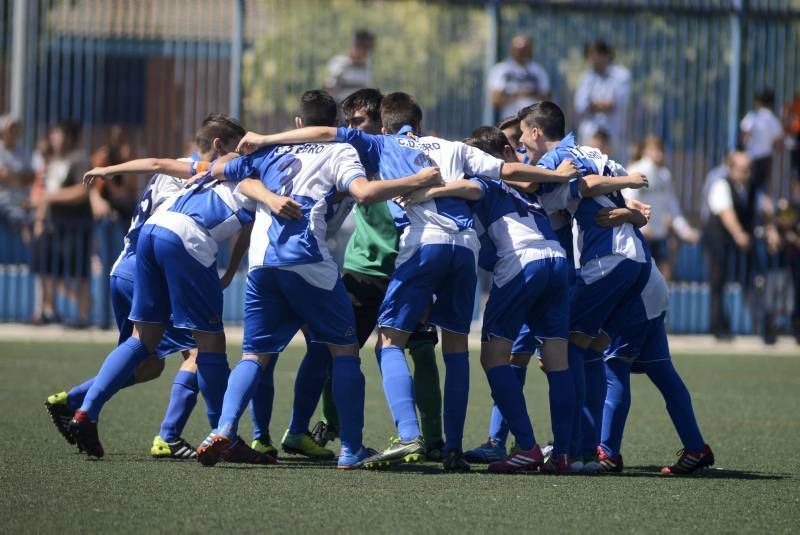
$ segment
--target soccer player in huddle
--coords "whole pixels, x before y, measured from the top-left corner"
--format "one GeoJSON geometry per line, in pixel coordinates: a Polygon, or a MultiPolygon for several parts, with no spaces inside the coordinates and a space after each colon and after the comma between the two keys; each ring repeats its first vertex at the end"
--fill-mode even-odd
{"type": "MultiPolygon", "coordinates": [[[[626,171],[595,148],[577,146],[573,135],[566,132],[563,112],[553,102],[541,102],[521,111],[522,139],[532,158],[540,157],[537,164],[551,170],[568,158],[575,161],[582,175],[593,173],[609,176],[611,189],[604,194],[582,195],[580,200],[567,203],[574,218],[579,270],[570,298],[570,330],[569,363],[574,372],[576,390],[584,386],[586,394],[585,416],[575,427],[580,440],[573,439],[572,455],[588,456],[596,452],[601,472],[621,472],[623,468],[621,449],[622,432],[630,403],[630,371],[644,371],[659,389],[667,402],[667,408],[684,446],[678,463],[661,471],[666,474],[687,474],[714,463],[713,453],[704,441],[697,425],[688,391],[671,363],[664,325],[668,296],[666,283],[651,258],[646,243],[636,225],[628,222],[610,228],[599,224],[604,209],[626,209],[626,203],[615,183],[626,171]],[[602,331],[612,342],[598,358],[592,350],[602,331]],[[581,370],[586,374],[581,382],[581,370]]],[[[548,201],[560,208],[566,193],[557,193],[561,186],[555,186],[548,201]]]]}
{"type": "MultiPolygon", "coordinates": [[[[396,227],[387,202],[369,204],[358,204],[354,210],[355,230],[347,245],[342,273],[342,279],[353,305],[359,346],[363,347],[376,326],[379,308],[385,294],[398,252],[399,233],[396,227]]],[[[435,349],[438,338],[435,327],[421,322],[409,339],[408,346],[414,365],[414,384],[427,460],[441,460],[442,436],[441,395],[435,349]]],[[[298,370],[296,389],[303,388],[310,400],[315,400],[310,388],[301,387],[306,380],[313,385],[315,376],[327,375],[322,396],[322,419],[314,428],[312,435],[317,444],[323,446],[338,435],[338,417],[332,396],[330,374],[316,368],[325,360],[312,354],[320,345],[311,347],[298,370]]],[[[383,96],[378,89],[367,88],[357,90],[342,101],[341,106],[346,125],[370,134],[381,134],[380,106],[383,96]]],[[[295,403],[290,426],[290,433],[297,434],[307,432],[310,415],[303,403],[295,403]]],[[[369,160],[362,161],[369,179],[376,179],[378,171],[369,160]]],[[[378,342],[375,351],[379,356],[381,346],[378,342]]],[[[322,351],[327,353],[327,349],[322,345],[322,351]]]]}
{"type": "MultiPolygon", "coordinates": [[[[148,218],[165,202],[184,188],[188,179],[213,160],[235,147],[244,132],[240,126],[226,116],[213,114],[205,118],[194,139],[201,160],[140,159],[112,166],[95,168],[86,173],[85,182],[129,172],[155,173],[144,190],[125,238],[123,250],[111,270],[110,279],[112,306],[120,335],[119,344],[129,339],[134,325],[128,318],[131,308],[136,267],[136,247],[139,234],[148,218]]],[[[164,367],[163,358],[173,353],[182,352],[184,359],[173,383],[168,407],[158,435],[154,438],[150,453],[157,458],[193,458],[196,450],[180,435],[196,402],[198,388],[195,359],[197,350],[190,331],[177,328],[170,323],[165,328],[164,334],[153,355],[144,360],[123,383],[122,388],[159,377],[164,367]]],[[[92,378],[68,390],[48,397],[46,406],[57,428],[71,444],[76,442],[69,432],[69,423],[75,412],[81,406],[96,377],[92,378]]],[[[223,287],[230,282],[243,254],[242,244],[248,244],[245,239],[239,240],[228,270],[222,278],[223,287]]]]}
{"type": "MultiPolygon", "coordinates": [[[[341,143],[305,143],[294,145],[270,145],[249,155],[226,163],[224,169],[226,179],[233,182],[257,176],[259,190],[289,196],[302,214],[298,221],[290,221],[260,203],[250,247],[250,267],[245,305],[245,329],[242,359],[231,374],[218,425],[198,448],[198,460],[204,465],[214,465],[235,437],[238,421],[265,366],[282,351],[301,327],[306,325],[313,341],[326,344],[332,357],[332,387],[340,422],[341,450],[337,467],[344,469],[358,468],[375,451],[363,446],[364,379],[360,367],[353,309],[335,263],[326,249],[325,240],[326,214],[335,196],[341,193],[352,195],[359,203],[381,202],[421,187],[440,182],[439,169],[421,164],[406,176],[392,181],[369,181],[354,147],[341,143]]],[[[335,125],[338,111],[334,99],[322,91],[311,91],[303,97],[304,117],[315,116],[317,124],[335,125]]],[[[417,158],[427,164],[424,154],[418,152],[417,158]]]]}
{"type": "MultiPolygon", "coordinates": [[[[199,181],[169,197],[138,231],[133,298],[129,318],[133,323],[132,335],[109,354],[68,427],[79,447],[92,456],[102,456],[104,452],[97,433],[97,420],[102,407],[125,383],[136,368],[158,346],[165,328],[170,325],[191,331],[198,349],[196,360],[198,386],[206,402],[209,421],[216,426],[229,373],[222,320],[222,285],[217,271],[216,258],[220,243],[243,231],[247,232],[254,216],[254,203],[243,193],[249,184],[234,185],[212,181],[199,181]]],[[[255,452],[237,438],[225,452],[226,460],[264,464],[275,463],[275,457],[255,452]]],[[[227,119],[227,126],[240,138],[243,129],[234,120],[227,119]]],[[[285,210],[286,204],[275,195],[269,194],[276,210],[285,210]]],[[[227,138],[226,151],[235,147],[236,139],[227,138]]],[[[241,245],[236,247],[236,255],[240,259],[247,247],[241,245]]],[[[238,242],[246,245],[247,235],[238,242]]]]}

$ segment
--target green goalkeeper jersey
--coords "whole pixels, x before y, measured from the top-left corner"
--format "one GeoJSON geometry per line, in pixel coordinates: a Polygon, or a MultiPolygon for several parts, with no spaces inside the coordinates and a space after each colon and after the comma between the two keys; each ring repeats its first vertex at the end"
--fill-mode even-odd
{"type": "Polygon", "coordinates": [[[386,201],[366,206],[358,205],[355,209],[355,229],[347,245],[344,262],[344,269],[372,276],[389,278],[394,271],[396,258],[398,254],[399,235],[386,201]]]}

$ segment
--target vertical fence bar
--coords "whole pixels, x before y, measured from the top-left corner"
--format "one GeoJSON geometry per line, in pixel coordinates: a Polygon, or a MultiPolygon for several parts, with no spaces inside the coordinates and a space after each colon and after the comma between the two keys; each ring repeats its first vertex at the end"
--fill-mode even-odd
{"type": "Polygon", "coordinates": [[[731,35],[730,48],[731,46],[728,113],[727,128],[727,141],[728,149],[732,149],[736,146],[738,135],[738,119],[740,103],[741,72],[742,56],[742,11],[743,7],[742,0],[732,0],[733,10],[729,17],[731,35]]]}
{"type": "Polygon", "coordinates": [[[241,76],[244,34],[245,4],[244,0],[236,0],[231,39],[230,76],[229,105],[229,113],[234,117],[241,118],[242,81],[241,76]]]}
{"type": "MultiPolygon", "coordinates": [[[[486,3],[487,27],[487,38],[484,68],[484,75],[488,74],[489,70],[499,61],[500,35],[501,5],[500,0],[491,0],[486,3]]],[[[484,79],[485,89],[485,95],[483,109],[483,124],[487,125],[494,124],[496,119],[494,109],[489,97],[489,88],[484,79]]]]}

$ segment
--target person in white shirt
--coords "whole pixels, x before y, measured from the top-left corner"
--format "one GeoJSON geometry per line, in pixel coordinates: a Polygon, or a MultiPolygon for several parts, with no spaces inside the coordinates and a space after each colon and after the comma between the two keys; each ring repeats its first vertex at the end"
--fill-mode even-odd
{"type": "Polygon", "coordinates": [[[664,164],[664,150],[663,141],[655,135],[649,135],[640,143],[634,156],[634,162],[628,166],[629,172],[639,172],[648,177],[650,187],[640,190],[627,190],[623,192],[626,197],[635,199],[652,207],[652,215],[647,225],[641,229],[650,247],[652,256],[667,280],[671,279],[673,261],[678,244],[671,238],[671,230],[683,241],[695,244],[699,239],[699,233],[688,222],[682,213],[678,199],[673,189],[671,172],[664,164]]]}
{"type": "Polygon", "coordinates": [[[769,191],[772,171],[772,160],[774,151],[778,149],[784,137],[784,131],[780,120],[773,110],[775,101],[774,92],[770,89],[765,89],[755,97],[755,107],[745,115],[740,124],[742,139],[745,149],[753,163],[753,187],[764,190],[769,191]]]}
{"type": "Polygon", "coordinates": [[[373,86],[372,79],[372,68],[370,57],[375,45],[375,36],[371,32],[362,29],[355,32],[352,46],[346,54],[336,55],[328,61],[326,72],[326,90],[339,102],[356,90],[373,86]]]}
{"type": "Polygon", "coordinates": [[[509,57],[503,61],[493,66],[488,75],[488,83],[489,98],[499,117],[506,117],[515,116],[520,109],[548,98],[550,93],[550,81],[546,70],[540,65],[532,60],[533,48],[531,40],[524,36],[518,35],[511,39],[509,57]]]}
{"type": "Polygon", "coordinates": [[[723,300],[725,284],[737,276],[743,287],[747,288],[747,277],[746,260],[753,243],[752,231],[755,215],[753,191],[749,186],[752,174],[752,163],[750,157],[743,151],[732,151],[728,156],[725,163],[725,175],[707,180],[706,199],[708,217],[705,223],[703,243],[708,263],[711,304],[710,331],[716,338],[726,338],[731,335],[729,319],[725,311],[723,300]],[[745,270],[738,269],[744,258],[745,270]]]}
{"type": "Polygon", "coordinates": [[[580,121],[578,133],[580,144],[587,144],[595,131],[602,128],[607,131],[618,147],[626,148],[627,127],[626,122],[627,110],[631,89],[631,77],[628,68],[613,63],[614,55],[613,49],[604,41],[598,40],[586,45],[585,55],[591,67],[581,76],[575,95],[575,109],[580,121]]]}

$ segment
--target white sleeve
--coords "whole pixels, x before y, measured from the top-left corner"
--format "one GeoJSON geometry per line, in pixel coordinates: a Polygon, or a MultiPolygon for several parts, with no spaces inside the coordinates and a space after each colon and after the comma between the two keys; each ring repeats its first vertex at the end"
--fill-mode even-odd
{"type": "Polygon", "coordinates": [[[329,160],[330,169],[335,181],[336,189],[342,192],[349,192],[350,183],[357,178],[366,176],[365,170],[360,160],[356,151],[351,145],[342,143],[338,145],[329,160]]]}
{"type": "Polygon", "coordinates": [[[627,106],[631,91],[631,75],[627,68],[618,65],[617,82],[617,98],[616,103],[619,107],[623,107],[627,106]]]}
{"type": "Polygon", "coordinates": [[[744,132],[750,132],[753,126],[754,120],[754,115],[752,111],[746,114],[740,123],[740,129],[744,132]]]}
{"type": "Polygon", "coordinates": [[[613,160],[609,159],[606,164],[606,165],[611,173],[611,176],[626,176],[629,174],[627,170],[622,165],[617,162],[613,160]]]}
{"type": "Polygon", "coordinates": [[[558,184],[547,192],[541,192],[537,195],[541,205],[547,214],[551,216],[555,213],[568,208],[569,202],[572,198],[570,190],[570,182],[558,184]]]}
{"type": "Polygon", "coordinates": [[[779,119],[774,115],[770,115],[770,124],[772,136],[772,143],[780,139],[784,136],[784,132],[783,127],[779,119]]]}
{"type": "Polygon", "coordinates": [[[504,63],[497,63],[489,71],[487,79],[487,86],[490,91],[503,91],[505,88],[505,82],[504,77],[505,71],[505,67],[504,63]]]}
{"type": "Polygon", "coordinates": [[[249,197],[248,197],[241,192],[240,189],[242,182],[236,182],[233,191],[234,199],[238,202],[242,209],[255,213],[257,209],[258,202],[249,197]]]}
{"type": "Polygon", "coordinates": [[[479,177],[493,179],[500,179],[501,172],[503,161],[482,151],[475,147],[470,146],[460,142],[456,142],[459,146],[463,164],[462,169],[465,174],[469,177],[479,177]]]}
{"type": "Polygon", "coordinates": [[[722,211],[733,208],[733,200],[730,186],[726,179],[718,179],[710,186],[707,200],[710,212],[714,215],[719,215],[722,211]]]}
{"type": "Polygon", "coordinates": [[[327,65],[326,87],[335,87],[338,85],[339,79],[343,72],[347,64],[347,57],[343,55],[337,55],[330,59],[327,65]]]}

